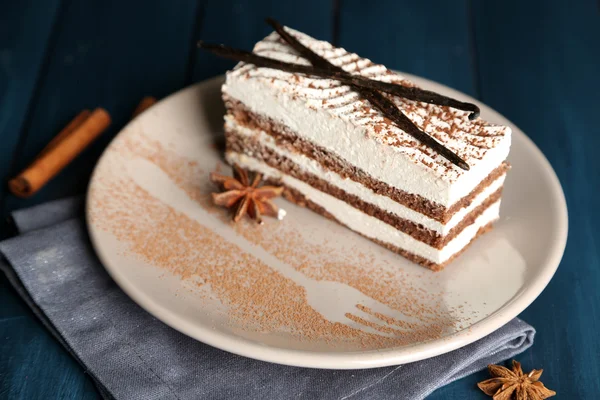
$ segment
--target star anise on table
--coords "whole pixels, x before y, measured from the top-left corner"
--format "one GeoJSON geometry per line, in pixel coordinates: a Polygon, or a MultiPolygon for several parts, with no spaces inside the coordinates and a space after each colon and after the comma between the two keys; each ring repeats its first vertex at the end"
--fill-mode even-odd
{"type": "Polygon", "coordinates": [[[247,214],[253,219],[262,224],[261,216],[265,215],[274,217],[278,217],[279,211],[278,207],[270,200],[281,195],[283,191],[283,187],[269,186],[258,187],[262,179],[262,175],[258,173],[254,174],[252,182],[247,172],[236,165],[233,166],[234,173],[234,177],[225,176],[215,172],[211,173],[211,181],[219,185],[224,192],[218,193],[212,193],[212,197],[215,204],[229,208],[235,207],[233,221],[238,222],[243,216],[247,214]]]}
{"type": "Polygon", "coordinates": [[[504,366],[494,365],[488,365],[488,370],[492,378],[478,383],[478,387],[489,396],[493,396],[493,400],[507,400],[511,399],[522,400],[542,400],[556,395],[556,392],[548,389],[539,380],[542,374],[543,370],[533,370],[527,374],[524,373],[519,362],[512,360],[512,371],[504,366]]]}

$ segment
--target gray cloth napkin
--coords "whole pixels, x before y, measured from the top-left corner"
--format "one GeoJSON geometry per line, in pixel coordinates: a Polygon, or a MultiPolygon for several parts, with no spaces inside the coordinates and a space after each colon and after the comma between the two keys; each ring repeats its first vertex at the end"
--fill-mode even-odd
{"type": "Polygon", "coordinates": [[[349,399],[421,399],[440,387],[484,368],[487,364],[500,362],[524,351],[532,345],[535,331],[530,325],[518,319],[513,320],[492,334],[461,349],[423,361],[393,367],[345,371],[309,369],[271,364],[231,354],[196,341],[165,325],[142,309],[125,295],[106,273],[90,245],[81,212],[82,199],[66,199],[15,212],[12,217],[20,235],[0,243],[0,267],[17,291],[49,330],[93,377],[103,398],[132,399],[349,399]]]}

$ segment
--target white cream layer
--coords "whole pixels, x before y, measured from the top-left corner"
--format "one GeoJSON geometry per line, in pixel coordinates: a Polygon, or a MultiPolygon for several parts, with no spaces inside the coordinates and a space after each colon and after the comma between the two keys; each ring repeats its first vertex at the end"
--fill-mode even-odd
{"type": "Polygon", "coordinates": [[[372,239],[387,243],[421,257],[437,264],[443,263],[460,251],[474,238],[480,228],[498,219],[499,215],[500,200],[489,207],[477,218],[473,224],[467,227],[441,250],[432,247],[398,230],[376,218],[372,217],[336,198],[313,188],[307,184],[275,169],[258,160],[242,154],[227,151],[226,158],[231,163],[235,163],[250,170],[257,171],[268,177],[281,180],[283,184],[296,190],[324,209],[339,221],[351,229],[360,233],[372,239]]]}
{"type": "Polygon", "coordinates": [[[292,161],[299,166],[301,171],[311,174],[353,195],[366,202],[406,220],[419,224],[443,236],[449,233],[466,215],[479,206],[492,194],[502,187],[506,174],[500,176],[475,197],[469,206],[461,209],[455,213],[448,223],[444,224],[409,208],[385,196],[377,194],[363,185],[351,179],[342,178],[339,174],[323,168],[320,163],[304,155],[291,152],[278,146],[273,138],[265,132],[260,130],[250,129],[237,123],[233,117],[228,115],[225,119],[227,129],[235,132],[239,135],[253,137],[263,146],[292,161]]]}

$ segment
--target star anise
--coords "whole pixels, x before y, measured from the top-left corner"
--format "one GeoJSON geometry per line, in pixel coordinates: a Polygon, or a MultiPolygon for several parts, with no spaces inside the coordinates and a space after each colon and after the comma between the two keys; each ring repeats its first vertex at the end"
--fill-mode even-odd
{"type": "Polygon", "coordinates": [[[528,374],[524,374],[519,362],[512,360],[512,370],[502,366],[496,365],[488,365],[488,369],[493,378],[478,383],[478,387],[489,396],[493,396],[493,400],[507,400],[511,399],[522,400],[542,400],[556,395],[556,392],[548,389],[539,380],[542,374],[543,370],[533,370],[528,374]]]}
{"type": "Polygon", "coordinates": [[[258,187],[262,179],[262,174],[255,173],[251,183],[247,172],[236,165],[233,165],[234,177],[224,176],[215,172],[211,173],[211,181],[221,186],[223,192],[219,193],[212,193],[212,197],[215,204],[229,208],[236,207],[233,219],[234,222],[238,222],[246,213],[253,219],[262,224],[261,216],[265,215],[274,217],[278,217],[279,208],[270,200],[281,195],[283,191],[283,187],[269,186],[258,187]]]}

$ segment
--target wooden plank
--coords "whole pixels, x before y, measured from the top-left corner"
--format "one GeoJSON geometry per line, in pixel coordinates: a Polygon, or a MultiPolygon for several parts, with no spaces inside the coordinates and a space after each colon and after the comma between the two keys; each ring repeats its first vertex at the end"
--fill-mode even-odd
{"type": "Polygon", "coordinates": [[[558,393],[561,398],[595,398],[600,390],[600,366],[598,362],[600,343],[597,338],[600,327],[600,259],[599,248],[600,244],[598,198],[600,194],[600,157],[596,154],[600,144],[600,129],[597,121],[600,89],[600,15],[595,0],[571,2],[537,0],[528,2],[474,2],[475,30],[483,100],[513,121],[531,137],[549,159],[561,181],[569,208],[569,240],[564,258],[553,280],[537,300],[522,314],[522,318],[532,324],[538,331],[533,348],[520,358],[524,360],[524,368],[544,368],[543,382],[558,393]]]}
{"type": "MultiPolygon", "coordinates": [[[[567,5],[557,1],[503,4],[476,2],[473,10],[482,99],[518,124],[537,142],[553,164],[565,188],[570,209],[570,240],[564,261],[550,286],[522,316],[539,330],[534,347],[519,358],[528,368],[545,368],[543,381],[565,398],[592,398],[599,389],[597,357],[600,352],[595,336],[598,331],[600,304],[597,287],[600,277],[597,224],[600,216],[593,203],[598,195],[599,160],[591,150],[599,145],[598,126],[593,120],[598,103],[593,96],[600,91],[598,41],[600,37],[597,7],[592,0],[567,5]],[[565,375],[565,367],[574,373],[565,375]]],[[[186,12],[164,8],[150,13],[145,9],[159,6],[148,1],[135,6],[89,2],[68,7],[65,24],[60,25],[58,40],[37,104],[19,162],[26,163],[25,156],[34,154],[80,108],[105,102],[123,123],[139,97],[147,93],[144,82],[151,82],[154,96],[167,93],[185,82],[187,60],[180,61],[180,51],[188,52],[193,26],[176,21],[184,15],[193,19],[197,10],[186,4],[186,12]],[[171,22],[167,43],[163,43],[163,17],[171,22]],[[80,18],[89,12],[99,16],[98,23],[80,18]],[[187,35],[186,47],[171,38],[187,35]],[[139,68],[140,60],[159,63],[139,68]],[[174,56],[175,68],[165,62],[174,56]],[[146,44],[145,37],[157,47],[146,44]]],[[[476,95],[473,64],[469,56],[468,9],[463,3],[447,6],[440,1],[433,10],[415,3],[386,4],[350,0],[342,1],[339,36],[341,45],[392,67],[433,79],[476,95]]],[[[11,363],[0,362],[0,377],[18,369],[19,362],[28,369],[8,381],[20,391],[7,392],[4,378],[0,386],[0,397],[7,397],[38,398],[43,392],[49,397],[83,397],[86,390],[77,366],[50,357],[41,362],[41,355],[59,350],[40,327],[19,319],[20,311],[0,326],[1,339],[13,334],[13,340],[0,342],[1,355],[11,349],[11,363]],[[48,392],[58,381],[60,389],[48,392]],[[16,330],[5,331],[9,323],[16,330]]],[[[198,29],[201,38],[248,48],[269,31],[255,20],[271,15],[314,36],[330,39],[330,19],[325,12],[307,16],[305,4],[284,6],[269,2],[209,1],[204,9],[205,26],[198,29]]],[[[86,155],[90,159],[80,161],[53,183],[33,202],[81,189],[94,159],[109,138],[86,155]]],[[[482,398],[473,384],[486,376],[482,372],[437,391],[431,398],[482,398]]],[[[198,55],[192,76],[197,80],[223,72],[230,64],[206,55],[198,55]]],[[[8,85],[0,78],[0,127],[6,119],[4,94],[8,85]]],[[[0,41],[4,39],[6,14],[3,8],[20,2],[0,4],[0,41]]],[[[0,42],[0,74],[5,73],[5,43],[0,42]]],[[[309,2],[308,11],[323,8],[316,2],[309,2]]],[[[11,201],[8,208],[24,204],[11,201]]],[[[8,118],[20,118],[12,112],[8,118]]],[[[174,3],[174,9],[185,5],[174,3]]]]}
{"type": "MultiPolygon", "coordinates": [[[[188,75],[192,36],[199,2],[175,2],[167,4],[160,0],[123,2],[94,0],[83,2],[70,2],[64,7],[54,34],[53,42],[46,50],[49,56],[28,116],[28,121],[14,167],[2,175],[13,174],[27,165],[54,135],[82,108],[104,107],[111,113],[114,122],[111,129],[32,199],[24,200],[7,197],[3,212],[71,194],[83,192],[96,160],[115,133],[126,123],[138,101],[146,94],[162,97],[182,87],[188,75]]],[[[16,297],[3,276],[0,281],[1,303],[8,307],[0,307],[0,353],[8,357],[0,357],[0,397],[36,399],[41,398],[98,398],[89,378],[65,350],[51,337],[22,303],[14,301],[16,297]]],[[[41,22],[47,3],[42,6],[35,3],[25,11],[15,9],[11,18],[18,18],[23,12],[29,12],[41,22]]],[[[34,49],[29,40],[22,43],[9,41],[16,56],[24,57],[34,49]]],[[[32,22],[22,25],[23,29],[30,30],[38,24],[32,22]]],[[[4,105],[0,110],[0,121],[6,115],[4,105]]],[[[47,46],[38,38],[41,51],[47,46]]],[[[30,67],[21,62],[19,69],[30,67]]],[[[3,148],[7,144],[3,135],[3,148]]]]}
{"type": "Polygon", "coordinates": [[[182,87],[186,79],[193,29],[199,2],[175,2],[166,6],[165,2],[160,0],[123,2],[95,0],[83,2],[69,2],[64,11],[61,23],[57,28],[56,44],[51,50],[51,58],[32,112],[31,119],[22,148],[18,155],[13,173],[25,167],[64,125],[83,108],[105,107],[113,117],[113,125],[106,133],[58,176],[30,200],[20,200],[13,197],[7,198],[5,211],[84,191],[95,162],[107,144],[128,120],[138,101],[146,94],[162,97],[182,87]]]}
{"type": "MultiPolygon", "coordinates": [[[[60,6],[60,0],[46,1],[41,3],[31,0],[15,2],[0,2],[0,137],[2,141],[0,148],[0,177],[2,181],[0,188],[0,205],[6,193],[6,182],[9,177],[16,147],[34,97],[36,86],[42,72],[48,43],[51,39],[51,32],[56,20],[60,6]]],[[[0,222],[0,239],[5,235],[3,222],[0,222]]]]}
{"type": "Polygon", "coordinates": [[[0,352],[3,356],[0,365],[0,399],[97,399],[98,395],[90,378],[77,363],[49,333],[41,325],[35,318],[21,317],[8,320],[0,321],[0,352]]]}
{"type": "MultiPolygon", "coordinates": [[[[60,0],[40,2],[29,0],[16,2],[0,2],[0,136],[1,140],[0,153],[0,205],[6,194],[6,182],[10,174],[16,147],[31,110],[36,91],[37,84],[44,72],[48,46],[52,39],[52,31],[59,15],[60,0]]],[[[27,357],[46,353],[39,351],[32,351],[32,345],[50,348],[59,344],[44,338],[47,334],[39,325],[27,308],[10,288],[3,274],[0,274],[0,355],[0,398],[36,398],[39,393],[38,385],[30,385],[29,376],[33,379],[39,376],[36,371],[44,375],[42,367],[30,374],[25,373],[30,361],[27,357]]],[[[0,240],[7,234],[3,217],[0,221],[0,240]]],[[[71,362],[69,356],[62,350],[58,349],[65,359],[71,362]]]]}
{"type": "MultiPolygon", "coordinates": [[[[202,28],[197,38],[208,42],[223,43],[232,46],[251,50],[254,44],[269,34],[272,30],[267,24],[263,22],[266,17],[273,17],[279,19],[283,24],[305,32],[311,36],[325,40],[331,40],[332,34],[333,9],[330,3],[317,0],[310,0],[299,2],[285,2],[274,0],[255,1],[249,0],[208,0],[205,7],[202,28]]],[[[236,63],[221,59],[205,52],[197,51],[193,77],[196,81],[212,77],[223,73],[236,63]]]]}
{"type": "Polygon", "coordinates": [[[373,62],[383,64],[390,68],[432,79],[472,95],[476,95],[470,48],[469,24],[467,1],[450,2],[438,1],[433,3],[404,0],[392,2],[379,2],[359,0],[348,0],[342,2],[339,27],[339,41],[341,46],[362,56],[370,58],[373,62]]]}

